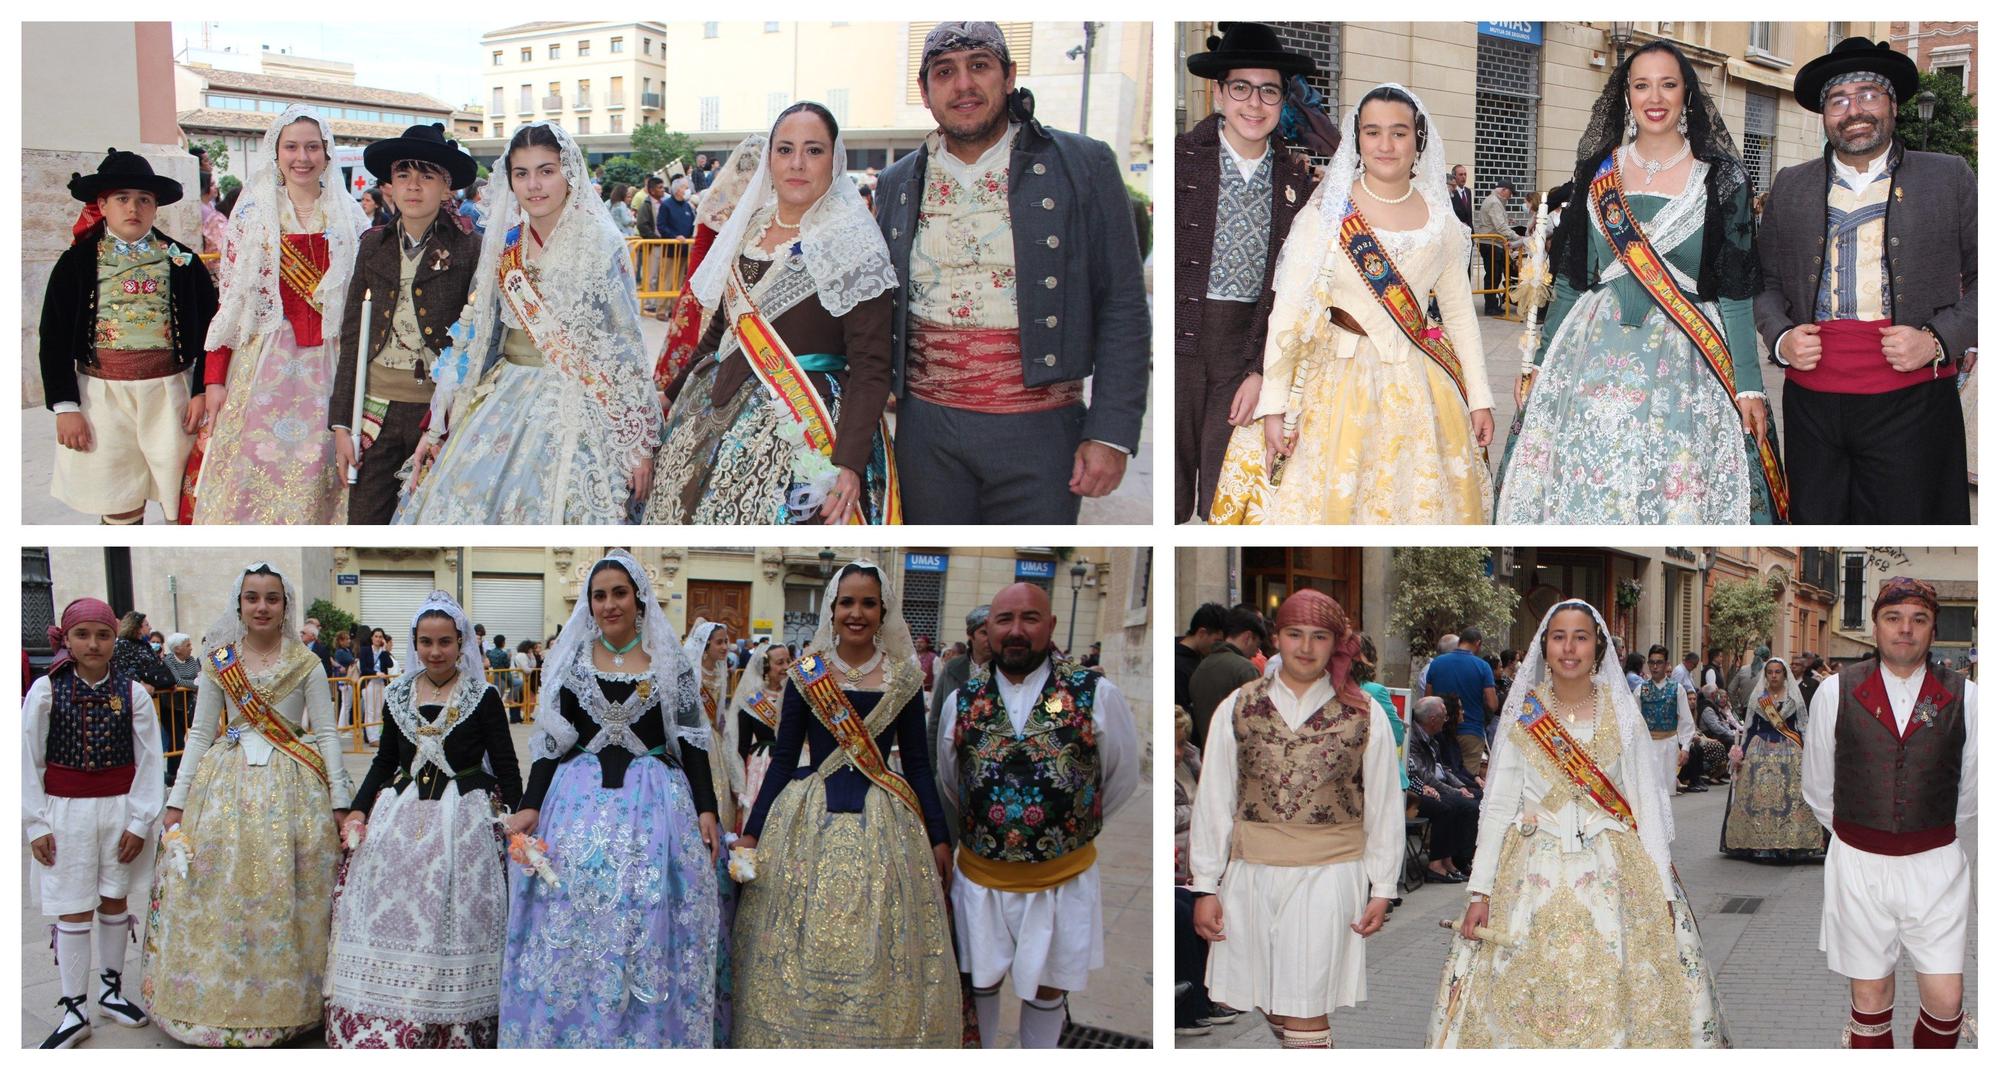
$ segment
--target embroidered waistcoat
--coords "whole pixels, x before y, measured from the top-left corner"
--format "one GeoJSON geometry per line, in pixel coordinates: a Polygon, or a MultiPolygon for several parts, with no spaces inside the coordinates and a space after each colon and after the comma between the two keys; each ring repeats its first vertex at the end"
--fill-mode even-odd
{"type": "Polygon", "coordinates": [[[1020,735],[1016,737],[991,666],[980,668],[958,691],[955,734],[960,785],[962,846],[983,858],[1008,862],[1035,863],[1062,857],[1094,841],[1102,829],[1101,761],[1093,712],[1100,673],[1057,659],[1020,735]]]}
{"type": "Polygon", "coordinates": [[[52,795],[86,799],[127,793],[136,764],[130,678],[114,669],[102,685],[94,688],[80,679],[73,664],[62,667],[51,680],[51,707],[45,745],[45,789],[52,795]]]}
{"type": "Polygon", "coordinates": [[[98,296],[94,343],[101,350],[138,351],[168,349],[172,348],[168,252],[158,238],[151,239],[149,251],[119,253],[114,238],[108,232],[99,240],[97,264],[98,296]]]}
{"type": "Polygon", "coordinates": [[[1910,854],[1951,842],[1956,837],[1955,822],[1966,732],[1963,714],[1964,677],[1939,664],[1931,665],[1904,734],[1897,736],[1894,714],[1875,658],[1844,667],[1839,676],[1840,699],[1835,730],[1834,830],[1844,841],[1876,854],[1910,854]]]}
{"type": "Polygon", "coordinates": [[[1875,180],[1856,192],[1837,179],[1829,184],[1827,198],[1825,258],[1814,314],[1816,320],[1846,319],[1873,320],[1890,317],[1887,259],[1884,244],[1889,200],[1894,182],[1893,170],[1886,169],[1875,180]]]}
{"type": "Polygon", "coordinates": [[[1209,299],[1250,302],[1259,300],[1271,240],[1273,151],[1267,150],[1248,181],[1244,179],[1226,145],[1219,146],[1221,175],[1211,262],[1206,295],[1209,299]]]}
{"type": "Polygon", "coordinates": [[[1676,699],[1679,687],[1670,680],[1656,683],[1648,679],[1641,686],[1638,697],[1642,716],[1650,732],[1655,734],[1675,732],[1678,728],[1678,713],[1676,699]]]}
{"type": "Polygon", "coordinates": [[[1230,856],[1252,862],[1284,866],[1314,866],[1360,858],[1363,846],[1364,791],[1362,762],[1369,735],[1371,712],[1363,707],[1346,707],[1336,695],[1294,731],[1277,712],[1270,696],[1276,680],[1265,676],[1242,687],[1233,720],[1237,749],[1237,807],[1230,856]]]}

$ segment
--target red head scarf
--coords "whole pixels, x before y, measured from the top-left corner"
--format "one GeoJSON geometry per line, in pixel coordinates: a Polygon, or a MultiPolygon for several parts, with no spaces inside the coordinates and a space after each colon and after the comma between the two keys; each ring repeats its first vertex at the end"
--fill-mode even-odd
{"type": "Polygon", "coordinates": [[[1280,606],[1274,622],[1278,631],[1293,626],[1326,629],[1333,634],[1333,644],[1326,671],[1343,705],[1367,710],[1371,701],[1351,678],[1351,668],[1361,649],[1359,636],[1351,629],[1347,615],[1335,600],[1323,593],[1312,589],[1302,589],[1289,596],[1280,606]]]}
{"type": "Polygon", "coordinates": [[[1871,613],[1871,619],[1886,607],[1903,603],[1916,603],[1928,609],[1935,618],[1939,611],[1938,597],[1934,586],[1924,580],[1907,577],[1893,577],[1883,582],[1880,588],[1871,613]]]}
{"type": "Polygon", "coordinates": [[[47,633],[50,643],[58,651],[49,671],[52,675],[57,668],[73,660],[65,642],[67,631],[81,624],[94,622],[104,624],[116,631],[119,626],[119,619],[108,604],[98,599],[87,597],[74,600],[65,607],[58,625],[49,626],[47,633]]]}

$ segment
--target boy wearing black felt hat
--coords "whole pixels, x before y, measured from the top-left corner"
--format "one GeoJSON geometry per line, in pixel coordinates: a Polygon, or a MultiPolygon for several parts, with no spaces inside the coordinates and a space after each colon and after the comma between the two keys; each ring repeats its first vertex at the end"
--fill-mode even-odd
{"type": "Polygon", "coordinates": [[[364,152],[363,164],[397,205],[398,220],[364,233],[357,253],[356,276],[348,288],[341,336],[341,348],[328,417],[342,471],[357,467],[352,428],[363,297],[372,293],[371,323],[367,325],[369,364],[365,388],[357,479],[350,490],[348,521],[354,524],[391,524],[400,489],[398,472],[419,446],[433,388],[427,372],[468,299],[479,259],[480,238],[460,225],[456,213],[444,210],[452,191],[472,185],[478,171],[472,158],[435,123],[410,126],[401,137],[371,144],[364,152]]]}
{"type": "Polygon", "coordinates": [[[204,356],[203,342],[218,302],[215,286],[194,251],[153,227],[157,210],[182,198],[180,183],[155,173],[143,156],[113,148],[94,174],[72,173],[70,193],[100,214],[57,260],[46,290],[40,329],[40,366],[48,407],[56,413],[58,445],[51,494],[75,509],[99,515],[106,524],[140,524],[147,500],[160,502],[169,522],[178,516],[182,473],[203,413],[202,397],[190,394],[189,371],[199,380],[204,356]]]}

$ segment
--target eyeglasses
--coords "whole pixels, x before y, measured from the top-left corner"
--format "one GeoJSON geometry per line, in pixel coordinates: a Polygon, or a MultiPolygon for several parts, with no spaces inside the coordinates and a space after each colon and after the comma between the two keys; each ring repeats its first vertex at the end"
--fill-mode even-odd
{"type": "Polygon", "coordinates": [[[1888,94],[1877,88],[1867,88],[1855,93],[1844,93],[1828,97],[1824,105],[1824,113],[1836,116],[1846,114],[1857,104],[1871,110],[1878,104],[1887,99],[1888,94]]]}
{"type": "Polygon", "coordinates": [[[1270,106],[1276,106],[1283,101],[1283,89],[1280,85],[1268,83],[1254,84],[1238,78],[1224,83],[1225,88],[1232,99],[1239,101],[1248,101],[1254,92],[1263,103],[1270,106]]]}

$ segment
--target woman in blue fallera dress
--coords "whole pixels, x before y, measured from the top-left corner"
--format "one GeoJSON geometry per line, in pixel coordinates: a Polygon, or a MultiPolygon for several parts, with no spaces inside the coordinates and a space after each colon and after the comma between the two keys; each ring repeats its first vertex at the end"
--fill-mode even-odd
{"type": "Polygon", "coordinates": [[[582,598],[548,658],[530,749],[533,765],[520,810],[508,819],[509,830],[541,838],[556,882],[517,866],[512,876],[500,1015],[500,1047],[709,1047],[713,1042],[718,904],[715,868],[720,838],[706,752],[711,745],[691,668],[653,593],[644,569],[625,552],[614,552],[593,565],[582,598]]]}

